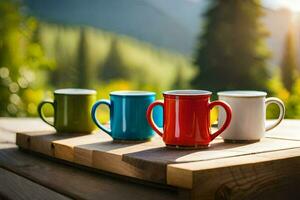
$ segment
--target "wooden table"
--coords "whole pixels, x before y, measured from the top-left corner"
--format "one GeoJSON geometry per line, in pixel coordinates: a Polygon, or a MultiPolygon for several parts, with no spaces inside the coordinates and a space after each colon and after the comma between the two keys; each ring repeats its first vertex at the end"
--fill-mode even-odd
{"type": "MultiPolygon", "coordinates": [[[[276,129],[270,132],[264,140],[266,145],[255,151],[251,148],[257,148],[257,144],[234,146],[233,156],[220,156],[220,151],[213,151],[223,146],[217,142],[211,152],[193,152],[192,154],[176,152],[175,158],[181,162],[171,162],[174,157],[174,152],[173,157],[157,158],[157,151],[151,162],[163,164],[165,172],[165,181],[158,179],[153,181],[141,178],[129,177],[125,174],[121,175],[100,170],[91,170],[90,168],[74,166],[68,162],[64,162],[57,159],[50,159],[43,156],[19,150],[15,144],[16,132],[30,131],[41,128],[53,130],[38,119],[22,119],[0,118],[0,198],[19,199],[119,199],[273,199],[300,199],[300,121],[294,120],[286,120],[276,129]],[[185,160],[196,154],[200,158],[189,162],[185,160]],[[164,163],[167,158],[170,162],[164,163]],[[242,152],[237,156],[236,152],[242,152]],[[207,159],[201,159],[202,155],[207,159]],[[269,146],[275,144],[274,148],[269,146]]],[[[127,159],[141,159],[146,153],[132,153],[127,159]]]]}

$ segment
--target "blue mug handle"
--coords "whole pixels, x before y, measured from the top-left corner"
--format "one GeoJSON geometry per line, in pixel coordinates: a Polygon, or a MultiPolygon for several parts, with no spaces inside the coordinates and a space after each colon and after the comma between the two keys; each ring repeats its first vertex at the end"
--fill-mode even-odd
{"type": "Polygon", "coordinates": [[[99,122],[96,116],[96,112],[99,105],[103,104],[108,106],[109,108],[110,109],[111,109],[111,105],[110,101],[105,99],[102,99],[98,101],[93,105],[91,113],[92,118],[95,124],[102,130],[108,134],[111,135],[111,129],[109,129],[103,125],[99,122]]]}

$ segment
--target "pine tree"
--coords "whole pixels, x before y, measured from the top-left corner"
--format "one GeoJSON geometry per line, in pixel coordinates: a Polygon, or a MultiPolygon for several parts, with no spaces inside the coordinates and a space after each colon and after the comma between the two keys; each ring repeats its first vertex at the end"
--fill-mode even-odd
{"type": "Polygon", "coordinates": [[[86,30],[82,28],[80,32],[80,36],[78,48],[78,56],[77,54],[78,59],[77,82],[77,87],[82,88],[89,88],[91,85],[91,78],[90,67],[88,61],[89,49],[88,45],[87,34],[86,30]]]}
{"type": "Polygon", "coordinates": [[[38,23],[37,22],[35,30],[33,31],[31,41],[35,43],[40,44],[42,43],[41,34],[42,36],[41,25],[38,23]]]}
{"type": "Polygon", "coordinates": [[[69,59],[71,58],[70,54],[67,49],[65,43],[65,39],[63,36],[63,31],[64,33],[63,27],[62,29],[58,29],[55,40],[54,45],[54,55],[56,62],[57,67],[50,73],[51,83],[55,88],[64,88],[77,86],[78,78],[78,67],[74,67],[74,66],[78,66],[77,64],[78,60],[69,59]]]}
{"type": "Polygon", "coordinates": [[[291,91],[294,84],[295,84],[297,77],[297,64],[296,57],[295,38],[295,34],[294,30],[291,25],[286,36],[283,59],[281,66],[281,77],[284,87],[289,91],[291,91]]]}
{"type": "Polygon", "coordinates": [[[54,45],[55,52],[55,56],[57,67],[51,74],[51,84],[58,88],[65,87],[69,87],[68,83],[68,79],[70,72],[67,73],[69,74],[64,73],[64,69],[65,63],[63,63],[63,59],[66,55],[64,53],[63,45],[63,40],[60,34],[57,34],[54,45]]]}
{"type": "Polygon", "coordinates": [[[182,66],[178,66],[176,72],[176,76],[173,84],[173,88],[176,89],[184,89],[184,84],[185,86],[183,74],[184,73],[183,70],[183,67],[182,66]]]}
{"type": "Polygon", "coordinates": [[[206,26],[204,32],[200,37],[194,63],[200,68],[199,73],[192,82],[193,86],[199,88],[203,88],[215,91],[233,89],[246,89],[265,90],[268,76],[266,65],[266,61],[269,56],[269,53],[264,42],[265,37],[268,35],[261,24],[260,19],[262,12],[259,0],[212,0],[211,5],[205,15],[206,19],[206,26]]]}
{"type": "Polygon", "coordinates": [[[106,60],[104,64],[103,65],[103,69],[101,70],[100,79],[107,81],[109,81],[115,79],[124,79],[128,78],[128,71],[124,65],[120,49],[119,43],[117,39],[113,39],[111,45],[110,51],[106,60]]]}

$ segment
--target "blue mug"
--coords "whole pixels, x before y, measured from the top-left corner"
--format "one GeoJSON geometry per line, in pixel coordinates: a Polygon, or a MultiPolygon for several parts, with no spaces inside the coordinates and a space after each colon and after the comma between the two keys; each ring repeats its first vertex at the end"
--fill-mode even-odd
{"type": "MultiPolygon", "coordinates": [[[[147,140],[154,136],[154,132],[148,123],[146,118],[146,114],[148,106],[155,101],[155,92],[139,91],[116,91],[110,93],[110,100],[103,99],[98,101],[93,105],[91,114],[93,120],[98,127],[102,130],[107,133],[115,140],[132,140],[134,141],[147,140]],[[96,112],[99,105],[103,104],[108,106],[110,110],[110,128],[108,128],[99,122],[96,116],[96,112]]],[[[159,127],[162,127],[163,121],[163,109],[158,106],[156,110],[153,110],[154,121],[156,122],[159,127]]]]}

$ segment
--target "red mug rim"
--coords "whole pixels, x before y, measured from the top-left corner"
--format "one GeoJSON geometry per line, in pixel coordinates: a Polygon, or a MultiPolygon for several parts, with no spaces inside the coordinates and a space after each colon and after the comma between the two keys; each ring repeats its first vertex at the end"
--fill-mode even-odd
{"type": "Polygon", "coordinates": [[[204,97],[204,96],[206,97],[211,95],[212,93],[212,92],[204,90],[171,90],[163,92],[164,97],[165,96],[174,97],[180,96],[178,97],[204,97]]]}

